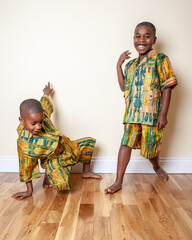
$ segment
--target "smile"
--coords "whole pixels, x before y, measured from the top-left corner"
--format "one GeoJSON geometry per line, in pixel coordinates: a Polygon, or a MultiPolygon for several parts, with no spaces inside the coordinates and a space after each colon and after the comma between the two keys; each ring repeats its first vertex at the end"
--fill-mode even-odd
{"type": "Polygon", "coordinates": [[[138,44],[137,47],[137,48],[141,50],[145,49],[146,46],[142,44],[138,44]]]}
{"type": "Polygon", "coordinates": [[[33,130],[33,134],[38,134],[40,131],[41,130],[37,131],[38,130],[34,131],[33,130]]]}

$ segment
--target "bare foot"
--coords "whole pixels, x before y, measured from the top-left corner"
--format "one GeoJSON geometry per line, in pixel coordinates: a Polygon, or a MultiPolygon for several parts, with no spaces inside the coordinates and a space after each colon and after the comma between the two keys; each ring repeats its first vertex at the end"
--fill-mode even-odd
{"type": "Polygon", "coordinates": [[[90,178],[101,179],[102,177],[102,176],[93,172],[89,171],[90,172],[83,172],[82,175],[83,178],[90,178]]]}
{"type": "Polygon", "coordinates": [[[47,187],[52,188],[52,185],[49,183],[45,183],[44,181],[43,186],[43,187],[47,187]]]}
{"type": "Polygon", "coordinates": [[[107,193],[112,194],[118,191],[122,188],[122,183],[116,182],[114,184],[109,187],[105,189],[105,193],[106,193],[109,194],[107,193]]]}
{"type": "Polygon", "coordinates": [[[43,187],[47,187],[52,188],[52,186],[49,181],[47,174],[45,174],[43,185],[43,187]]]}
{"type": "Polygon", "coordinates": [[[154,170],[161,180],[166,181],[170,178],[169,177],[165,171],[160,167],[156,168],[158,169],[154,169],[154,170]]]}

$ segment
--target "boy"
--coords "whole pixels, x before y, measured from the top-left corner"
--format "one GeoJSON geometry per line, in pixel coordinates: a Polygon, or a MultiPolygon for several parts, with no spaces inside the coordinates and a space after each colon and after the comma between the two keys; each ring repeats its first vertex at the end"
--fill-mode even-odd
{"type": "Polygon", "coordinates": [[[156,30],[154,24],[147,22],[142,22],[136,26],[134,34],[134,45],[139,55],[139,57],[128,62],[126,65],[124,75],[121,68],[124,61],[130,58],[130,52],[126,51],[120,55],[117,65],[117,72],[119,84],[121,89],[124,93],[126,108],[124,118],[124,134],[122,139],[118,157],[117,173],[115,183],[106,189],[105,190],[106,193],[113,193],[121,189],[124,175],[131,156],[132,149],[139,149],[142,156],[148,159],[152,163],[154,171],[163,180],[168,180],[168,176],[164,170],[159,165],[159,153],[161,148],[163,133],[163,129],[167,123],[167,116],[171,95],[171,89],[177,85],[177,81],[169,60],[167,56],[161,53],[157,53],[151,48],[156,42],[156,30]]]}
{"type": "Polygon", "coordinates": [[[33,188],[32,179],[40,177],[40,174],[38,164],[38,158],[41,162],[41,165],[45,170],[44,186],[50,187],[54,186],[58,190],[70,190],[69,176],[72,165],[76,164],[78,162],[83,162],[83,172],[82,174],[83,178],[101,178],[101,176],[90,171],[90,163],[96,139],[90,138],[84,138],[76,141],[72,141],[57,130],[55,128],[50,119],[51,114],[53,111],[53,106],[50,100],[49,95],[54,91],[50,87],[50,83],[47,84],[43,90],[44,94],[41,99],[40,102],[34,99],[29,99],[22,102],[20,106],[20,124],[17,130],[19,135],[17,142],[19,159],[20,182],[26,182],[27,191],[23,192],[19,192],[12,195],[13,198],[18,198],[23,199],[32,196],[33,188]]]}

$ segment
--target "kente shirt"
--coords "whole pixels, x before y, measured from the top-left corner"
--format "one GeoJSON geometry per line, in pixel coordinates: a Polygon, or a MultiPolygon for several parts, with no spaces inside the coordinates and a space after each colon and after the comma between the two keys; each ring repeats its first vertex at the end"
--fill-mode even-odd
{"type": "MultiPolygon", "coordinates": [[[[20,181],[25,182],[31,181],[33,179],[40,177],[41,175],[39,170],[38,159],[40,159],[42,168],[46,168],[48,159],[57,158],[59,162],[60,154],[62,153],[62,158],[64,158],[63,166],[77,163],[79,159],[81,153],[79,149],[76,144],[72,143],[69,138],[65,136],[56,129],[50,119],[51,114],[53,111],[53,106],[50,99],[47,95],[43,95],[40,101],[44,111],[44,115],[43,126],[41,132],[36,135],[31,134],[29,131],[24,129],[24,125],[20,124],[17,129],[18,135],[17,143],[19,162],[19,167],[20,181]]],[[[50,165],[47,169],[47,174],[53,170],[52,168],[59,167],[57,161],[55,166],[50,165]]]]}
{"type": "Polygon", "coordinates": [[[164,89],[170,87],[174,87],[178,84],[169,59],[165,54],[161,53],[157,53],[152,49],[145,57],[140,63],[139,57],[130,61],[126,64],[124,74],[125,78],[124,83],[124,95],[126,108],[125,110],[124,119],[123,123],[136,123],[150,125],[156,125],[161,110],[162,104],[162,95],[164,89]]]}

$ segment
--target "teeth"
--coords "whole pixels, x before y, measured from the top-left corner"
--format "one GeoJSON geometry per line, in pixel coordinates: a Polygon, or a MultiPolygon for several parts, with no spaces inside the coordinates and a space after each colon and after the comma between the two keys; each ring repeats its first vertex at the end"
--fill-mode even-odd
{"type": "Polygon", "coordinates": [[[144,49],[146,47],[143,45],[138,45],[139,50],[140,49],[144,49]]]}

